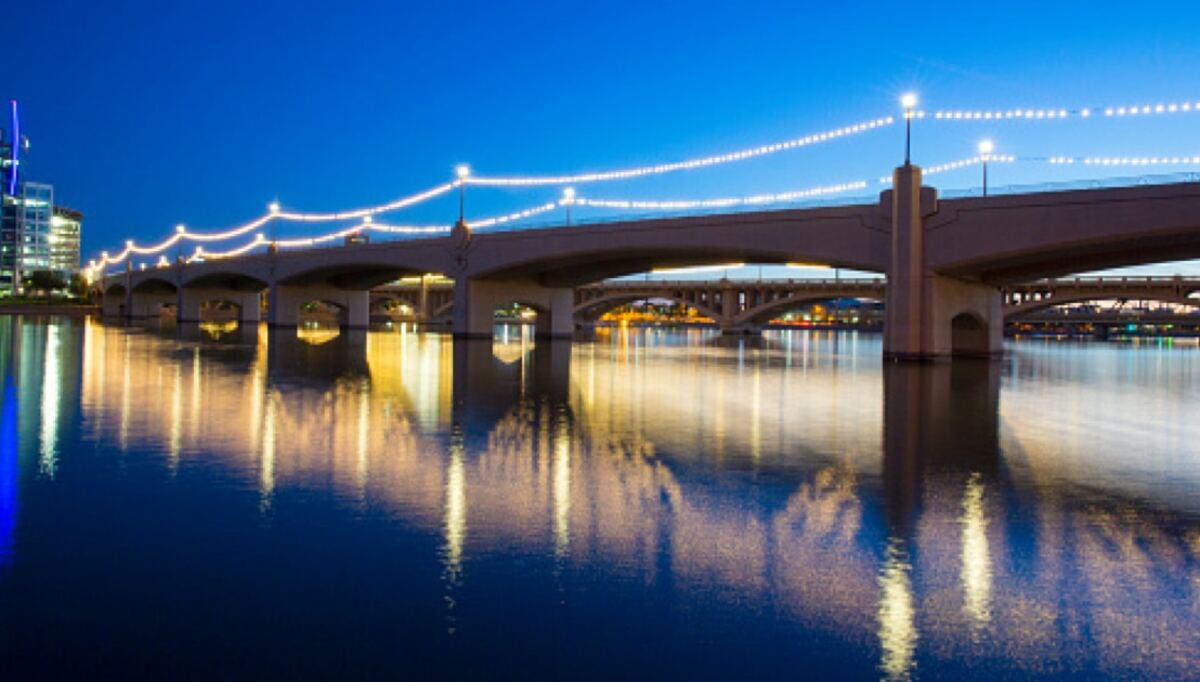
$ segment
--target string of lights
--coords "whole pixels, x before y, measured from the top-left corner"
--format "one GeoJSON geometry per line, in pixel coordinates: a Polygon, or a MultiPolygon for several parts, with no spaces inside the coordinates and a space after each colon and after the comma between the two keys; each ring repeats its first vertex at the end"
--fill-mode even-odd
{"type": "Polygon", "coordinates": [[[891,125],[896,121],[889,116],[785,141],[723,154],[669,163],[611,171],[552,176],[498,177],[468,176],[465,181],[471,185],[498,186],[525,186],[578,184],[628,179],[724,164],[762,156],[859,134],[891,125]]]}
{"type": "Polygon", "coordinates": [[[679,210],[721,208],[749,205],[762,205],[786,202],[861,189],[865,189],[869,185],[865,180],[773,194],[762,194],[743,197],[735,197],[693,200],[646,200],[594,199],[583,197],[565,198],[559,203],[592,207],[614,209],[654,210],[679,210]]]}
{"type": "Polygon", "coordinates": [[[1192,156],[1152,156],[1132,157],[1120,156],[1106,157],[1090,156],[1086,157],[1056,156],[1029,160],[1041,160],[1054,165],[1071,165],[1076,164],[1094,166],[1144,166],[1167,165],[1189,165],[1200,164],[1200,155],[1192,156]]]}
{"type": "MultiPolygon", "coordinates": [[[[666,163],[607,171],[557,175],[505,176],[475,176],[465,164],[458,167],[453,180],[380,205],[332,212],[304,212],[284,209],[275,201],[268,206],[268,213],[243,224],[217,232],[194,232],[179,224],[172,235],[155,244],[142,246],[128,240],[123,250],[115,255],[104,252],[88,266],[92,273],[127,261],[134,256],[159,256],[159,267],[167,260],[164,252],[184,241],[207,243],[228,240],[257,230],[273,221],[306,223],[362,220],[360,224],[319,236],[274,241],[279,249],[320,245],[363,230],[395,234],[431,234],[449,231],[449,226],[391,225],[373,222],[373,216],[414,206],[456,190],[463,192],[467,186],[514,187],[561,186],[638,178],[735,162],[857,135],[894,124],[898,120],[890,115],[788,140],[726,153],[666,163]]],[[[532,217],[562,206],[655,210],[689,210],[779,203],[866,188],[865,180],[774,194],[694,200],[629,200],[574,197],[574,188],[568,188],[562,199],[513,213],[470,222],[471,229],[486,229],[532,217]]],[[[1054,120],[1074,118],[1115,118],[1200,113],[1200,101],[1071,108],[954,109],[917,110],[917,95],[910,93],[901,99],[905,121],[928,119],[941,121],[1054,120]]],[[[1200,164],[1200,156],[1071,156],[1025,157],[988,153],[982,146],[980,155],[923,168],[927,176],[987,163],[1042,162],[1053,165],[1116,166],[1155,166],[1200,164]]],[[[251,242],[228,252],[209,252],[198,246],[193,258],[217,258],[238,255],[271,242],[258,236],[251,242]]],[[[890,184],[891,177],[880,177],[880,184],[890,184]]]]}
{"type": "Polygon", "coordinates": [[[271,212],[268,218],[272,217],[287,221],[308,222],[328,222],[363,218],[393,211],[415,205],[437,197],[460,187],[466,181],[460,178],[418,193],[376,206],[335,212],[321,213],[305,213],[281,210],[276,203],[271,205],[271,212]]]}
{"type": "Polygon", "coordinates": [[[1058,120],[1070,118],[1113,117],[1125,117],[1200,112],[1200,101],[1169,103],[1070,108],[1025,108],[990,110],[951,110],[917,111],[913,112],[913,118],[930,118],[941,121],[1016,120],[1058,120]]]}
{"type": "MultiPolygon", "coordinates": [[[[971,157],[929,166],[922,168],[922,175],[933,175],[960,169],[981,164],[985,162],[990,163],[1013,163],[1021,159],[1013,155],[993,154],[979,155],[971,157]]],[[[894,179],[890,176],[882,176],[878,179],[880,184],[891,184],[894,179]]]]}

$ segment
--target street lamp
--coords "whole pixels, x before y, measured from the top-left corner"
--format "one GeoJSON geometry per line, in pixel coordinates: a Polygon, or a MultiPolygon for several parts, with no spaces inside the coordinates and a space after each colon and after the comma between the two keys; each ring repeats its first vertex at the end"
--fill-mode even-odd
{"type": "Polygon", "coordinates": [[[458,180],[460,192],[460,205],[459,222],[465,222],[465,189],[470,173],[470,167],[466,164],[459,164],[455,169],[458,180]]]}
{"type": "Polygon", "coordinates": [[[568,187],[563,190],[563,198],[562,202],[566,209],[566,225],[571,226],[571,208],[575,200],[576,192],[573,187],[568,187]]]}
{"type": "Polygon", "coordinates": [[[911,122],[913,115],[913,111],[918,102],[917,95],[911,92],[903,95],[900,101],[905,111],[906,127],[905,166],[910,165],[911,137],[911,122]]]}
{"type": "Polygon", "coordinates": [[[985,198],[987,196],[988,180],[988,161],[992,152],[994,151],[994,143],[990,140],[986,139],[978,143],[978,151],[982,161],[983,187],[982,193],[985,198]]]}

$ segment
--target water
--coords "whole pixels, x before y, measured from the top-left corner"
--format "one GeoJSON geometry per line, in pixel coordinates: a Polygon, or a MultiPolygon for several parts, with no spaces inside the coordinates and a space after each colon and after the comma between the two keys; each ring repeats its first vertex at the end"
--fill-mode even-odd
{"type": "Polygon", "coordinates": [[[0,657],[7,677],[299,677],[815,678],[1200,678],[1200,348],[1185,344],[1012,343],[1003,362],[926,367],[882,364],[879,336],[772,331],[761,344],[724,342],[704,331],[612,330],[590,343],[538,344],[508,328],[494,346],[401,330],[342,335],[306,330],[306,342],[260,330],[128,329],[91,322],[0,317],[0,363],[5,368],[0,426],[0,657]]]}

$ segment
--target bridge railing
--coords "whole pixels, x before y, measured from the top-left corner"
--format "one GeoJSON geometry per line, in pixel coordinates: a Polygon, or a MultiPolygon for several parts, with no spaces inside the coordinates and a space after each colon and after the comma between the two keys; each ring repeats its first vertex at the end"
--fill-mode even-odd
{"type": "Polygon", "coordinates": [[[1081,286],[1127,285],[1132,286],[1174,284],[1200,284],[1200,277],[1191,277],[1180,275],[1171,275],[1167,276],[1089,276],[1077,277],[1045,278],[1019,284],[1013,287],[1068,286],[1083,285],[1081,286]]]}
{"type": "Polygon", "coordinates": [[[647,279],[639,280],[605,280],[585,286],[595,288],[628,288],[632,289],[655,288],[715,288],[727,285],[735,287],[754,286],[774,287],[785,286],[796,286],[809,288],[871,286],[885,285],[886,279],[881,277],[869,278],[856,277],[852,278],[791,278],[710,280],[706,279],[680,280],[647,279]]]}

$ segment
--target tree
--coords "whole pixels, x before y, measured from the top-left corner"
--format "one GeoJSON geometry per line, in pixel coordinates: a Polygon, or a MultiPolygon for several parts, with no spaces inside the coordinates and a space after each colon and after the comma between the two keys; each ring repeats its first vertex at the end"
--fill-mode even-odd
{"type": "Polygon", "coordinates": [[[67,284],[66,280],[61,276],[54,272],[49,270],[37,270],[30,273],[24,280],[24,285],[27,290],[32,290],[43,291],[48,301],[51,298],[53,290],[66,288],[67,284]]]}
{"type": "Polygon", "coordinates": [[[70,294],[78,298],[83,299],[88,298],[88,283],[85,277],[80,273],[75,273],[71,276],[68,288],[70,294]]]}

